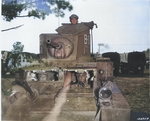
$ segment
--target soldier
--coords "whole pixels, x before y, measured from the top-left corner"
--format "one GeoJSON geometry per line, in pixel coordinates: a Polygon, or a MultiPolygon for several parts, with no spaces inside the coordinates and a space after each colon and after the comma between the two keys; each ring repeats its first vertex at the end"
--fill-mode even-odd
{"type": "Polygon", "coordinates": [[[75,14],[73,14],[69,17],[70,19],[71,24],[77,24],[78,23],[78,19],[79,17],[75,14]]]}

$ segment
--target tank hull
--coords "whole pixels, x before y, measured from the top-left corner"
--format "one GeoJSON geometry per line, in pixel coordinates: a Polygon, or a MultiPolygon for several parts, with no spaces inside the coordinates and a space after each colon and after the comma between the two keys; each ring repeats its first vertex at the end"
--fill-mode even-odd
{"type": "Polygon", "coordinates": [[[40,34],[40,58],[43,63],[34,69],[29,67],[28,69],[22,69],[16,72],[15,79],[15,83],[18,87],[13,88],[14,93],[8,99],[11,103],[1,120],[33,121],[63,121],[67,120],[72,121],[90,121],[99,120],[100,117],[102,121],[119,121],[122,116],[127,121],[128,121],[130,109],[127,103],[123,97],[121,93],[115,92],[113,91],[114,87],[113,80],[113,62],[111,62],[109,58],[102,58],[104,57],[96,58],[92,57],[90,52],[92,40],[91,42],[90,29],[93,29],[94,22],[88,22],[86,23],[80,23],[75,25],[69,24],[64,24],[60,27],[55,30],[59,33],[53,34],[40,34]]]}

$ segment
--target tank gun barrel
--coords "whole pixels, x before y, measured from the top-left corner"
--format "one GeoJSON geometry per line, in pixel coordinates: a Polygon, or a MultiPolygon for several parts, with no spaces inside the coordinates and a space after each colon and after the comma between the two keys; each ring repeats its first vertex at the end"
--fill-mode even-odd
{"type": "Polygon", "coordinates": [[[61,49],[62,47],[63,46],[59,43],[57,43],[51,40],[46,40],[46,41],[48,45],[54,47],[52,48],[61,49]]]}

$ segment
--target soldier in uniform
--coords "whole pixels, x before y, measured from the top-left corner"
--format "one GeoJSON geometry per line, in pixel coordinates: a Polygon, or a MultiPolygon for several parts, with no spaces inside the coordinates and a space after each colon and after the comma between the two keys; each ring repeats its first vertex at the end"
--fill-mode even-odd
{"type": "Polygon", "coordinates": [[[75,14],[73,14],[69,17],[71,24],[77,24],[78,22],[79,17],[75,14]]]}

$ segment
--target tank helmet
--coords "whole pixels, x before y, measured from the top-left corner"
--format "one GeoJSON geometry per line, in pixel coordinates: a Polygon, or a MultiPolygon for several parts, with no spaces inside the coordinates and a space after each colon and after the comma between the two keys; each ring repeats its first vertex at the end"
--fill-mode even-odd
{"type": "Polygon", "coordinates": [[[80,18],[75,14],[73,14],[69,17],[70,19],[70,20],[74,18],[77,20],[80,18]]]}

